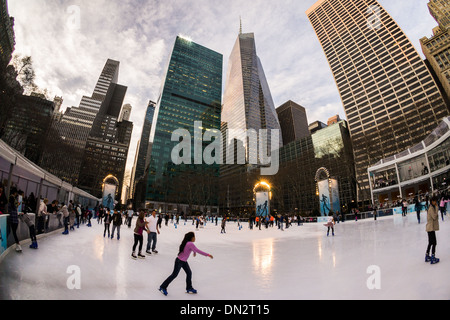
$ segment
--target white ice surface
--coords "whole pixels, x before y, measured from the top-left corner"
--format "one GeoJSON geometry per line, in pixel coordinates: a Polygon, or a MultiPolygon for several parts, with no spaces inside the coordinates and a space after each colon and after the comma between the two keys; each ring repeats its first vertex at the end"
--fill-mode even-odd
{"type": "MultiPolygon", "coordinates": [[[[227,223],[227,234],[220,234],[220,227],[210,222],[203,228],[196,230],[190,221],[185,225],[183,220],[177,229],[170,222],[168,227],[163,224],[157,247],[160,254],[149,256],[144,260],[133,260],[130,255],[133,242],[133,228],[122,227],[120,240],[103,238],[103,225],[94,220],[90,229],[84,225],[64,237],[59,230],[39,240],[39,250],[33,250],[23,241],[23,253],[10,252],[0,265],[0,299],[85,299],[204,300],[292,300],[343,299],[347,300],[372,299],[450,299],[450,220],[440,221],[441,230],[437,234],[437,255],[442,261],[434,266],[424,262],[427,239],[425,228],[426,212],[422,216],[422,223],[418,224],[415,215],[387,217],[372,220],[348,221],[336,225],[336,237],[326,236],[326,228],[321,224],[294,225],[283,232],[275,228],[249,230],[246,223],[240,231],[235,223],[227,223]],[[193,284],[199,295],[186,295],[185,290],[185,275],[183,269],[168,289],[170,295],[165,297],[157,289],[171,272],[178,248],[184,234],[190,231],[196,232],[196,244],[198,248],[213,255],[213,260],[200,255],[190,257],[189,263],[193,273],[193,284]],[[69,289],[66,282],[72,274],[66,272],[71,265],[79,266],[81,289],[69,289]],[[370,266],[378,266],[381,289],[369,290],[367,280],[375,274],[366,272],[370,266]]],[[[144,236],[144,251],[147,244],[144,236]]]]}

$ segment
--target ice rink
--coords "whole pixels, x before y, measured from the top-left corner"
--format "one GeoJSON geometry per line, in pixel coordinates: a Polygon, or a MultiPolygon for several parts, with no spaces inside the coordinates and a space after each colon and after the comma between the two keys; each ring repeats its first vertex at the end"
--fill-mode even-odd
{"type": "MultiPolygon", "coordinates": [[[[171,223],[162,226],[157,247],[159,254],[148,256],[143,260],[130,259],[135,218],[131,230],[122,225],[121,240],[103,238],[103,226],[93,219],[92,228],[82,225],[66,237],[58,231],[39,239],[39,250],[28,249],[29,243],[22,242],[23,252],[10,251],[0,264],[0,299],[35,299],[68,300],[81,299],[160,300],[322,300],[335,299],[342,300],[415,299],[450,299],[450,221],[440,222],[441,229],[437,234],[437,256],[442,261],[434,266],[424,262],[427,239],[425,228],[426,213],[422,212],[422,224],[417,223],[416,214],[409,214],[406,218],[399,215],[370,220],[348,221],[336,225],[334,237],[326,235],[326,228],[321,224],[294,225],[282,231],[275,228],[249,230],[246,223],[240,231],[235,222],[228,222],[225,235],[220,233],[220,226],[209,222],[197,231],[190,221],[185,225],[183,220],[177,228],[171,223]],[[193,273],[193,284],[199,295],[186,295],[185,290],[185,274],[183,270],[168,289],[169,294],[166,298],[158,291],[159,285],[170,275],[183,235],[190,231],[196,232],[196,247],[214,256],[213,260],[200,255],[190,257],[189,263],[193,273]],[[72,287],[79,282],[80,288],[72,287]]],[[[144,236],[144,251],[147,242],[144,236]]]]}

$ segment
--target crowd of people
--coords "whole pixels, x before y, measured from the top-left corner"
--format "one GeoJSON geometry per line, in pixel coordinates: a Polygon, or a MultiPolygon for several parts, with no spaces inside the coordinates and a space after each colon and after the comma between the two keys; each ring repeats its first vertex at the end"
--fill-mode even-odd
{"type": "MultiPolygon", "coordinates": [[[[9,199],[6,199],[4,189],[0,185],[0,213],[8,212],[8,227],[13,236],[17,251],[23,251],[16,233],[20,220],[28,226],[31,241],[30,249],[38,249],[36,234],[47,232],[49,228],[50,215],[55,215],[60,227],[64,227],[63,235],[67,235],[83,224],[91,228],[91,218],[97,219],[97,224],[104,224],[103,237],[114,239],[120,240],[120,231],[122,224],[132,228],[132,221],[135,214],[133,210],[121,211],[100,206],[90,210],[71,200],[67,203],[59,203],[56,199],[50,203],[47,198],[37,202],[32,194],[28,197],[24,197],[24,192],[13,187],[10,191],[9,199]],[[36,219],[31,218],[28,212],[36,212],[36,219]]],[[[154,210],[150,213],[144,210],[140,210],[133,229],[134,239],[131,249],[131,258],[136,259],[145,259],[145,254],[150,255],[159,253],[156,248],[157,240],[163,220],[167,227],[170,219],[176,228],[182,218],[186,224],[189,218],[198,230],[210,222],[218,226],[219,216],[199,216],[189,217],[183,213],[174,215],[164,214],[159,214],[154,210]],[[147,244],[145,252],[143,251],[145,232],[147,236],[147,244]]],[[[427,213],[426,231],[428,235],[428,240],[425,261],[434,264],[440,261],[435,255],[437,246],[436,233],[439,229],[439,214],[443,222],[450,199],[448,191],[446,190],[429,197],[416,197],[414,202],[419,224],[420,222],[420,214],[424,209],[427,213]]],[[[286,215],[276,214],[263,217],[252,216],[244,220],[239,217],[223,217],[220,226],[220,234],[225,234],[227,221],[236,221],[240,231],[243,226],[243,222],[248,223],[248,229],[277,228],[282,231],[290,227],[294,224],[302,225],[306,219],[299,215],[286,215]]],[[[161,286],[160,291],[167,296],[167,287],[176,277],[181,269],[185,270],[188,279],[193,275],[186,260],[192,252],[210,256],[197,249],[192,245],[196,237],[189,233],[182,246],[188,248],[186,253],[182,248],[176,260],[173,273],[169,277],[161,286]]],[[[339,222],[342,216],[330,213],[326,224],[328,237],[331,230],[333,237],[335,234],[335,224],[339,222]]],[[[402,208],[402,216],[406,216],[409,202],[405,200],[398,203],[402,208]]],[[[195,293],[191,282],[187,280],[187,292],[195,293]]],[[[355,219],[357,219],[358,212],[354,211],[355,219]]]]}

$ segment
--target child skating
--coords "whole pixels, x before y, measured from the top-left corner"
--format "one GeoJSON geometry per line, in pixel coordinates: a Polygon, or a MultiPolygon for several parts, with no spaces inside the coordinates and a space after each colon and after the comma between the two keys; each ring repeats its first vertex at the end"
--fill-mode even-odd
{"type": "Polygon", "coordinates": [[[197,252],[198,253],[209,258],[213,259],[213,256],[198,249],[194,244],[195,240],[195,236],[194,232],[188,232],[184,237],[179,249],[179,253],[175,261],[174,269],[172,273],[161,285],[159,291],[166,296],[168,295],[167,289],[170,284],[178,275],[181,269],[182,268],[186,273],[186,292],[192,294],[197,294],[197,290],[194,289],[192,285],[192,272],[187,261],[191,253],[193,252],[195,257],[197,252]]]}
{"type": "Polygon", "coordinates": [[[327,233],[327,237],[329,236],[330,228],[332,229],[332,236],[336,235],[334,233],[334,226],[335,222],[333,216],[333,215],[330,211],[328,218],[327,224],[323,225],[326,226],[328,228],[327,233]]]}

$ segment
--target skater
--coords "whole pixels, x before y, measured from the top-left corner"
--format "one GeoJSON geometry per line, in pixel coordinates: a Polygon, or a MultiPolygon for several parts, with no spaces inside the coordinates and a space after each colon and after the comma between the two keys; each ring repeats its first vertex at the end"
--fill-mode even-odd
{"type": "Polygon", "coordinates": [[[422,209],[422,205],[419,199],[417,197],[415,203],[415,208],[417,216],[418,224],[420,224],[420,214],[422,209]]]}
{"type": "Polygon", "coordinates": [[[74,226],[75,222],[76,215],[74,205],[72,200],[70,200],[69,203],[68,207],[69,215],[70,226],[70,230],[75,230],[74,226]]]}
{"type": "Polygon", "coordinates": [[[117,240],[120,240],[120,228],[122,224],[122,217],[120,213],[115,209],[112,217],[113,227],[112,225],[111,239],[115,238],[114,237],[115,230],[117,229],[117,240]]]}
{"type": "Polygon", "coordinates": [[[223,217],[221,225],[221,234],[224,233],[226,233],[225,229],[226,223],[226,217],[223,217]]]}
{"type": "Polygon", "coordinates": [[[48,215],[47,209],[48,199],[45,199],[41,202],[40,203],[37,218],[36,217],[37,223],[37,233],[40,234],[44,233],[45,226],[45,222],[48,215]]]}
{"type": "Polygon", "coordinates": [[[20,243],[18,239],[17,232],[18,224],[19,224],[17,207],[18,205],[16,197],[17,197],[18,192],[16,188],[12,188],[10,194],[8,202],[8,213],[9,215],[7,221],[13,235],[15,243],[15,250],[18,252],[22,252],[22,249],[20,243]]]}
{"type": "Polygon", "coordinates": [[[143,232],[144,230],[148,232],[148,222],[145,221],[145,212],[141,210],[137,219],[136,224],[134,231],[134,245],[133,245],[131,257],[134,259],[140,258],[144,260],[145,256],[141,254],[143,243],[143,232]],[[139,244],[139,249],[137,257],[135,253],[135,252],[138,242],[139,244]]]}
{"type": "Polygon", "coordinates": [[[209,258],[213,259],[213,256],[198,249],[194,244],[195,240],[195,236],[194,232],[188,232],[184,237],[179,249],[179,253],[175,261],[174,269],[172,273],[163,283],[158,290],[166,296],[168,295],[167,289],[170,284],[178,275],[182,267],[186,274],[186,293],[197,294],[197,290],[192,287],[192,272],[187,261],[191,253],[194,252],[194,258],[197,252],[198,253],[209,258]]]}
{"type": "Polygon", "coordinates": [[[446,215],[446,206],[449,201],[446,196],[442,195],[439,205],[442,219],[443,222],[444,220],[444,215],[446,215]]]}
{"type": "Polygon", "coordinates": [[[32,249],[38,249],[35,227],[34,222],[32,221],[27,213],[21,212],[23,213],[19,213],[19,218],[28,226],[29,230],[30,237],[31,241],[31,245],[29,247],[32,249]]]}
{"type": "Polygon", "coordinates": [[[439,222],[438,207],[437,203],[438,201],[437,197],[432,197],[430,205],[427,214],[427,221],[426,230],[428,234],[428,244],[426,254],[425,262],[429,262],[432,264],[438,263],[439,259],[435,257],[436,247],[437,243],[435,231],[439,231],[439,222]],[[431,257],[430,254],[430,249],[431,251],[431,257]]]}
{"type": "Polygon", "coordinates": [[[111,221],[110,209],[108,208],[107,208],[105,213],[104,224],[105,225],[104,230],[104,238],[106,234],[106,231],[108,231],[108,239],[110,236],[110,229],[109,229],[111,221]]]}
{"type": "Polygon", "coordinates": [[[69,234],[69,215],[70,215],[67,207],[63,202],[61,205],[61,210],[60,208],[59,214],[62,214],[63,218],[64,227],[65,229],[63,233],[61,233],[65,235],[69,234]]]}
{"type": "Polygon", "coordinates": [[[330,228],[332,229],[332,236],[336,235],[334,233],[334,228],[335,222],[333,216],[333,215],[330,211],[328,218],[327,224],[323,225],[326,226],[328,228],[327,233],[327,237],[329,236],[330,228]]]}
{"type": "Polygon", "coordinates": [[[147,244],[146,253],[150,255],[153,253],[157,254],[159,252],[156,250],[157,238],[157,234],[161,234],[160,233],[158,226],[158,220],[156,217],[156,210],[153,210],[151,215],[148,221],[148,233],[147,244]]]}

